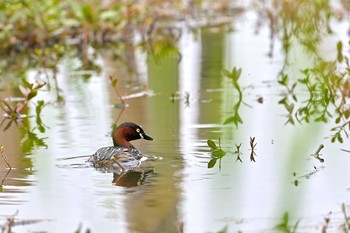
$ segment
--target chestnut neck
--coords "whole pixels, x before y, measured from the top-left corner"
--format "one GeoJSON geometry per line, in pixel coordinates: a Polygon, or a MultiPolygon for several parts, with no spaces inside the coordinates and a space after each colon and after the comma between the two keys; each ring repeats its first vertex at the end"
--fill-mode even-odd
{"type": "Polygon", "coordinates": [[[127,133],[125,129],[123,128],[119,129],[117,129],[113,131],[113,136],[112,134],[113,142],[114,146],[127,147],[132,148],[136,148],[128,141],[129,137],[126,136],[127,133]]]}

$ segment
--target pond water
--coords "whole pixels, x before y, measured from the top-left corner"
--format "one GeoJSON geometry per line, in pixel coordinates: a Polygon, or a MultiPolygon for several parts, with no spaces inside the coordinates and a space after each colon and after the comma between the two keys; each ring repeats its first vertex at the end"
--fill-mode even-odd
{"type": "MultiPolygon", "coordinates": [[[[349,200],[350,184],[346,177],[350,177],[350,154],[343,150],[350,150],[350,142],[346,137],[343,144],[330,142],[334,120],[307,124],[288,124],[288,112],[279,102],[284,96],[285,88],[277,83],[277,77],[283,66],[285,60],[281,42],[275,41],[272,57],[267,56],[270,46],[269,28],[263,26],[258,34],[255,33],[256,14],[247,13],[242,21],[236,22],[234,32],[226,33],[209,29],[194,33],[183,27],[181,37],[178,42],[179,54],[173,53],[157,58],[150,53],[136,50],[129,64],[113,59],[113,51],[101,49],[96,61],[102,72],[90,71],[91,77],[87,79],[80,73],[74,71],[74,67],[79,65],[79,59],[70,57],[60,63],[57,81],[65,102],[56,103],[56,91],[40,91],[36,99],[44,99],[48,103],[42,110],[41,117],[46,130],[38,135],[48,147],[38,146],[28,149],[23,144],[28,132],[23,127],[14,125],[1,133],[1,142],[4,146],[4,154],[13,169],[7,170],[4,161],[0,158],[0,177],[3,181],[0,196],[0,225],[13,215],[17,222],[14,228],[14,232],[73,232],[81,227],[81,233],[89,229],[93,232],[176,232],[183,224],[184,232],[217,232],[227,226],[227,232],[272,232],[274,227],[282,221],[282,216],[288,211],[291,225],[300,220],[298,227],[303,232],[320,232],[326,217],[330,218],[329,231],[337,232],[344,222],[342,203],[347,207],[349,200]],[[110,130],[115,120],[119,123],[130,121],[140,124],[147,133],[153,137],[154,141],[139,140],[132,143],[148,157],[135,172],[122,179],[115,174],[96,170],[85,162],[98,148],[111,145],[110,130]],[[243,101],[237,109],[243,123],[222,124],[234,114],[233,110],[239,101],[239,95],[229,79],[222,75],[223,68],[230,70],[234,67],[241,68],[242,72],[239,83],[243,93],[243,101]],[[217,144],[220,139],[222,149],[228,153],[213,168],[208,168],[211,152],[207,144],[209,138],[217,144]],[[110,74],[118,80],[118,90],[125,99],[127,105],[125,109],[118,108],[120,100],[109,80],[110,74]],[[250,137],[255,137],[256,146],[254,150],[256,162],[251,162],[249,158],[251,154],[250,137]],[[311,156],[321,144],[325,145],[321,152],[324,163],[311,156]],[[236,148],[239,143],[242,162],[237,161],[236,148]],[[131,73],[126,65],[133,67],[131,73]]],[[[294,80],[301,78],[299,70],[311,65],[310,57],[301,47],[294,47],[290,52],[292,65],[288,72],[294,80]]],[[[325,38],[321,50],[324,56],[335,56],[334,47],[338,40],[346,38],[346,27],[336,23],[338,34],[325,38]]],[[[38,75],[37,69],[27,72],[27,80],[34,80],[38,75]]],[[[308,93],[304,90],[296,90],[299,99],[307,99],[308,93]]],[[[35,132],[36,118],[32,117],[27,119],[35,132]]],[[[35,115],[35,105],[30,105],[28,115],[35,115]]],[[[14,95],[12,90],[6,90],[8,95],[14,95]]]]}

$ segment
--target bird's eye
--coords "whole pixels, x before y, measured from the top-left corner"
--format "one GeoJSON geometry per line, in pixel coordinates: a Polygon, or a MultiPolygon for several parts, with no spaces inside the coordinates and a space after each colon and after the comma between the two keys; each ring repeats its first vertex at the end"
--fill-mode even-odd
{"type": "Polygon", "coordinates": [[[137,128],[136,131],[138,133],[140,133],[140,128],[137,128]]]}

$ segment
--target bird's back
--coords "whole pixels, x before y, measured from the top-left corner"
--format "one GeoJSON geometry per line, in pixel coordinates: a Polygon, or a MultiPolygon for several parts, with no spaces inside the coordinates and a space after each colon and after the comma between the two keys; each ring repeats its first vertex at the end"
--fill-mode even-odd
{"type": "Polygon", "coordinates": [[[140,160],[143,156],[141,152],[134,148],[124,147],[115,147],[111,146],[113,147],[104,147],[99,149],[89,158],[88,162],[91,162],[94,166],[98,168],[109,167],[113,167],[118,168],[118,164],[114,161],[116,160],[126,168],[131,169],[138,166],[140,164],[140,160]]]}

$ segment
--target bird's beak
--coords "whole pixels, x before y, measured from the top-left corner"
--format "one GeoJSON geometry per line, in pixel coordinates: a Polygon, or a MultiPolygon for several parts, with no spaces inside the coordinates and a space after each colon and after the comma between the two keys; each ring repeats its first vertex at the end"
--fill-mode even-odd
{"type": "Polygon", "coordinates": [[[144,134],[140,133],[140,137],[146,140],[150,140],[153,141],[153,138],[150,136],[144,133],[142,133],[144,134]]]}

